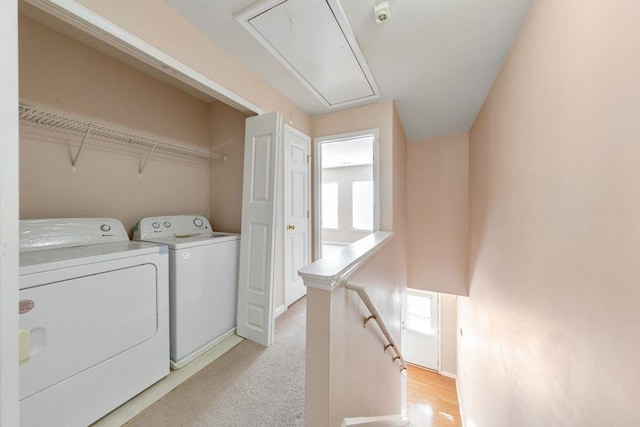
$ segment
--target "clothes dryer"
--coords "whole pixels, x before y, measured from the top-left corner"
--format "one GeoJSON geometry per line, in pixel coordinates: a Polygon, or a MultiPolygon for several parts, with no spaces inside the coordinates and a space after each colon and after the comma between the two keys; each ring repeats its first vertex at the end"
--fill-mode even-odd
{"type": "Polygon", "coordinates": [[[234,333],[236,328],[238,268],[240,241],[240,234],[215,232],[206,217],[199,215],[179,215],[175,216],[151,217],[140,220],[134,229],[134,239],[169,245],[170,326],[171,334],[171,367],[177,369],[188,363],[234,333]]]}
{"type": "Polygon", "coordinates": [[[48,219],[20,221],[19,323],[20,327],[20,408],[21,426],[86,426],[97,420],[162,378],[169,373],[168,272],[168,251],[166,246],[140,242],[130,242],[126,231],[120,222],[114,219],[48,219]]]}

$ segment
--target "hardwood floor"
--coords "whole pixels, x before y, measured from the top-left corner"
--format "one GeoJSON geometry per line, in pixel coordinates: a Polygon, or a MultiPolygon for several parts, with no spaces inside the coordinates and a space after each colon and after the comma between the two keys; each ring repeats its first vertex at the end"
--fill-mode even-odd
{"type": "Polygon", "coordinates": [[[407,378],[407,409],[411,426],[430,427],[437,427],[462,426],[457,396],[455,380],[409,364],[407,378]]]}

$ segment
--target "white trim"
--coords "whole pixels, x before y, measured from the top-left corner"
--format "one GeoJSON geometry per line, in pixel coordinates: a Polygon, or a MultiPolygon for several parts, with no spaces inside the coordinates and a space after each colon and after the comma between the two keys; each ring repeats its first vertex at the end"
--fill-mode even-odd
{"type": "Polygon", "coordinates": [[[409,425],[410,420],[407,416],[399,415],[391,415],[387,416],[358,417],[346,418],[343,420],[342,427],[359,426],[382,426],[380,425],[389,426],[404,426],[409,425]]]}
{"type": "Polygon", "coordinates": [[[278,306],[274,311],[274,318],[276,318],[283,314],[287,311],[287,308],[285,304],[278,306]]]}
{"type": "Polygon", "coordinates": [[[442,307],[441,303],[442,299],[440,293],[436,292],[437,299],[438,317],[437,345],[438,347],[438,372],[442,375],[442,349],[441,340],[442,334],[441,336],[442,326],[442,307]]]}
{"type": "Polygon", "coordinates": [[[373,157],[372,170],[374,185],[374,228],[373,233],[380,231],[380,195],[379,128],[373,128],[359,131],[315,138],[313,139],[314,151],[314,236],[316,261],[322,257],[322,231],[321,222],[322,218],[321,203],[322,168],[321,147],[322,143],[341,141],[359,138],[370,135],[374,136],[373,147],[373,157]]]}
{"type": "Polygon", "coordinates": [[[312,287],[330,292],[334,289],[361,265],[390,241],[394,233],[385,231],[379,231],[336,251],[328,257],[320,259],[300,269],[299,273],[303,278],[305,286],[312,287]]]}
{"type": "Polygon", "coordinates": [[[456,388],[458,403],[459,410],[462,427],[466,427],[466,419],[464,415],[463,408],[463,406],[460,391],[459,382],[457,378],[456,377],[455,383],[456,381],[456,388]]]}
{"type": "MultiPolygon", "coordinates": [[[[350,243],[344,242],[339,242],[325,241],[323,244],[331,245],[336,246],[346,246],[350,245],[350,243]]],[[[333,229],[329,229],[327,230],[331,230],[333,229]]]]}
{"type": "Polygon", "coordinates": [[[449,378],[456,379],[457,379],[457,375],[452,373],[450,373],[446,371],[440,371],[439,373],[444,376],[449,378]]]}
{"type": "Polygon", "coordinates": [[[0,248],[0,347],[2,354],[0,360],[0,427],[11,427],[19,425],[19,376],[18,353],[18,333],[19,323],[17,307],[19,295],[18,290],[19,259],[18,248],[18,202],[19,128],[18,107],[19,103],[18,84],[19,75],[18,68],[18,0],[0,1],[0,49],[2,56],[0,63],[0,248]]]}
{"type": "Polygon", "coordinates": [[[151,45],[89,9],[72,0],[24,0],[28,3],[117,49],[199,91],[223,102],[245,113],[263,114],[262,109],[210,79],[202,74],[151,45]]]}

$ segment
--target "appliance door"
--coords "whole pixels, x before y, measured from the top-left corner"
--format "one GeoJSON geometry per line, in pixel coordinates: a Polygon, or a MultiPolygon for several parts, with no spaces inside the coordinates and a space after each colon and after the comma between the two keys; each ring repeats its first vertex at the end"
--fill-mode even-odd
{"type": "Polygon", "coordinates": [[[20,400],[24,399],[93,367],[152,338],[157,330],[157,311],[156,266],[152,264],[141,264],[127,267],[89,271],[86,267],[65,270],[63,279],[61,272],[40,273],[37,277],[21,278],[21,283],[38,279],[43,280],[39,286],[34,286],[19,291],[21,307],[31,308],[20,315],[20,328],[30,329],[31,345],[30,358],[20,366],[20,400]]]}
{"type": "Polygon", "coordinates": [[[171,339],[171,357],[174,362],[178,362],[216,339],[236,326],[239,239],[183,249],[170,250],[170,305],[171,339]]]}

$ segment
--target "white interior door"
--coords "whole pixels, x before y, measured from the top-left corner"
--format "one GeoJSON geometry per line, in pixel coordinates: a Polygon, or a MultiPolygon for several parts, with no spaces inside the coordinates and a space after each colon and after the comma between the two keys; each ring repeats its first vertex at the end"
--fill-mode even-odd
{"type": "Polygon", "coordinates": [[[440,336],[439,332],[438,293],[409,289],[407,291],[407,313],[406,336],[406,343],[403,347],[405,357],[408,362],[434,370],[439,370],[439,346],[440,336]]]}
{"type": "Polygon", "coordinates": [[[272,343],[274,326],[273,309],[276,218],[276,179],[279,166],[278,161],[279,146],[282,136],[282,121],[280,113],[274,112],[267,114],[251,117],[246,120],[243,184],[243,193],[238,302],[237,334],[267,347],[272,343]]]}
{"type": "Polygon", "coordinates": [[[284,234],[285,238],[285,302],[288,306],[307,294],[302,278],[298,274],[298,270],[310,262],[310,189],[309,168],[310,138],[289,126],[285,125],[284,139],[285,151],[285,226],[284,234]]]}

